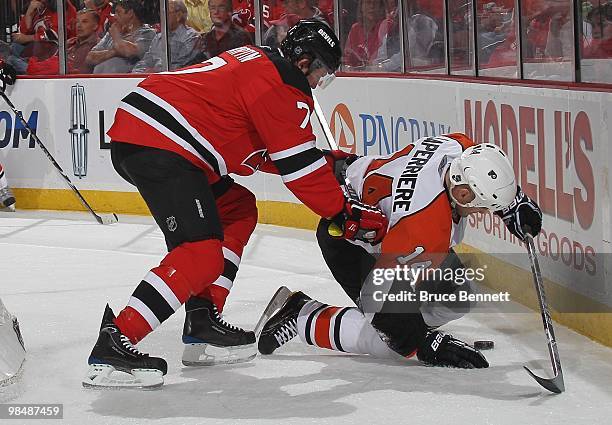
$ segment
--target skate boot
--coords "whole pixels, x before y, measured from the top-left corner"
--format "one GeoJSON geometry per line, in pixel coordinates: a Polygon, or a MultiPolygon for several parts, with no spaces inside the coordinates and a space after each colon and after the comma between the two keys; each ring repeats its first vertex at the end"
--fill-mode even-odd
{"type": "Polygon", "coordinates": [[[263,328],[258,344],[258,349],[261,354],[272,354],[276,349],[285,344],[298,335],[297,326],[297,319],[300,310],[311,298],[300,291],[292,293],[277,313],[266,322],[263,328]]]}
{"type": "Polygon", "coordinates": [[[140,352],[132,345],[127,336],[122,334],[114,322],[115,317],[110,307],[107,305],[104,314],[98,339],[92,351],[88,360],[90,367],[87,375],[82,383],[84,387],[131,388],[138,388],[149,389],[161,387],[163,383],[163,376],[167,371],[167,364],[164,359],[150,356],[140,352]]]}
{"type": "Polygon", "coordinates": [[[0,208],[5,209],[3,210],[8,211],[15,212],[15,205],[16,201],[11,189],[7,186],[0,188],[0,208]]]}
{"type": "Polygon", "coordinates": [[[185,304],[186,316],[183,333],[182,340],[185,345],[182,362],[186,366],[205,366],[217,364],[225,364],[245,362],[253,359],[256,355],[255,336],[253,332],[243,330],[224,321],[213,302],[207,299],[191,296],[185,304]]]}

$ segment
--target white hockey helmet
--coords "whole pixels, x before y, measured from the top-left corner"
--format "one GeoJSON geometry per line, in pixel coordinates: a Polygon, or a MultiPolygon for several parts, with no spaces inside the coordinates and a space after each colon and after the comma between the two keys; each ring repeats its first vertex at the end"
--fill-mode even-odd
{"type": "Polygon", "coordinates": [[[513,168],[506,154],[494,144],[485,143],[473,146],[465,150],[460,157],[454,159],[450,165],[450,176],[451,187],[449,191],[452,201],[464,207],[484,207],[496,211],[506,207],[514,200],[517,190],[514,172],[513,168]],[[468,184],[476,197],[470,202],[463,204],[455,199],[452,194],[452,190],[456,185],[468,184]]]}

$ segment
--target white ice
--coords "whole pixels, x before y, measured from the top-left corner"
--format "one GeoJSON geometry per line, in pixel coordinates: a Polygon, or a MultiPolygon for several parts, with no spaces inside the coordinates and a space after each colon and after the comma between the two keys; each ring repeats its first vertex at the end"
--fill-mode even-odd
{"type": "MultiPolygon", "coordinates": [[[[597,424],[612,423],[612,350],[556,324],[567,392],[554,396],[539,386],[521,367],[527,363],[541,375],[549,374],[550,365],[539,313],[523,309],[524,313],[473,314],[447,326],[446,330],[465,340],[494,339],[495,349],[486,353],[492,367],[484,370],[459,370],[423,367],[415,361],[405,365],[307,347],[296,339],[270,357],[259,357],[247,364],[194,369],[181,366],[183,311],[178,312],[139,345],[140,350],[165,357],[170,368],[163,388],[158,391],[118,390],[85,390],[80,382],[87,369],[86,361],[96,337],[105,302],[119,312],[144,274],[162,258],[165,248],[162,235],[151,219],[120,217],[120,224],[100,226],[84,215],[32,212],[0,215],[0,256],[3,262],[0,295],[9,310],[19,318],[27,350],[26,369],[21,383],[0,392],[0,402],[25,403],[63,403],[66,424],[330,424],[597,424]]],[[[226,320],[252,329],[270,296],[281,283],[330,304],[348,305],[349,300],[332,279],[317,248],[313,232],[259,225],[244,256],[239,274],[226,308],[226,320]]]]}

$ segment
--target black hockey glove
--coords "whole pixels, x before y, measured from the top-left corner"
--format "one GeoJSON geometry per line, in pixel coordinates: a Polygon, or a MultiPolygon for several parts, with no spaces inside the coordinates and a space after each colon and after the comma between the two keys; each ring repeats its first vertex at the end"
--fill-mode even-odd
{"type": "Polygon", "coordinates": [[[538,235],[542,226],[542,211],[535,201],[531,199],[521,190],[520,186],[517,186],[517,193],[512,203],[507,207],[494,213],[501,217],[509,231],[521,240],[525,241],[526,231],[534,237],[538,235]]]}
{"type": "Polygon", "coordinates": [[[330,231],[330,235],[340,238],[363,241],[368,243],[375,244],[381,241],[387,232],[388,221],[386,217],[379,208],[370,206],[354,199],[346,198],[344,208],[341,212],[330,220],[340,229],[342,233],[338,235],[333,235],[330,231]]]}
{"type": "Polygon", "coordinates": [[[15,68],[9,64],[0,59],[0,91],[3,93],[7,85],[12,85],[15,83],[17,75],[15,68]]]}
{"type": "Polygon", "coordinates": [[[327,162],[331,166],[337,181],[342,185],[344,185],[346,176],[346,170],[350,164],[351,164],[360,157],[358,155],[354,154],[347,153],[341,150],[326,150],[322,150],[322,151],[327,162]]]}
{"type": "Polygon", "coordinates": [[[427,335],[424,342],[417,352],[417,357],[420,361],[433,366],[452,367],[469,369],[476,368],[485,368],[489,367],[489,363],[481,352],[469,345],[449,335],[438,331],[433,331],[427,335]]]}

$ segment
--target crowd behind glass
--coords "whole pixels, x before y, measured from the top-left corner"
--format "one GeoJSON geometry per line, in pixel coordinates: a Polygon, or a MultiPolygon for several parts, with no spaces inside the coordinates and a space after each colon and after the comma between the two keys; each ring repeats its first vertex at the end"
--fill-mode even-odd
{"type": "Polygon", "coordinates": [[[159,0],[3,0],[0,10],[0,56],[24,75],[143,73],[171,70],[202,61],[234,47],[256,43],[278,46],[289,28],[301,18],[315,18],[328,23],[339,35],[344,53],[342,71],[353,72],[415,73],[533,79],[537,80],[612,83],[612,0],[259,0],[261,13],[254,13],[254,0],[167,0],[161,4],[159,0]]]}

